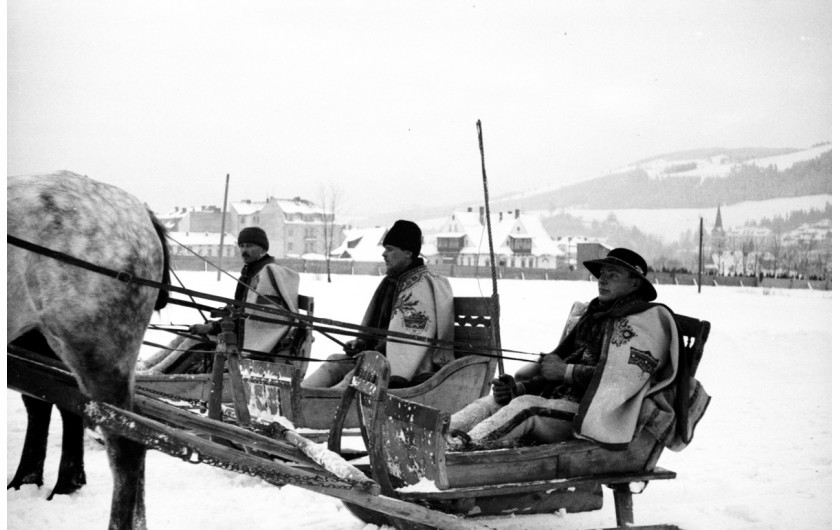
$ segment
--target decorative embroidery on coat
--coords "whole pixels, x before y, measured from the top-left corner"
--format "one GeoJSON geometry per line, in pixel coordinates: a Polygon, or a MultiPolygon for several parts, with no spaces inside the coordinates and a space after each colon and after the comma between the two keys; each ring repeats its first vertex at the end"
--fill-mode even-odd
{"type": "Polygon", "coordinates": [[[622,346],[638,335],[636,333],[626,318],[621,318],[617,323],[615,331],[610,342],[616,346],[622,346]]]}
{"type": "Polygon", "coordinates": [[[424,312],[416,310],[420,300],[413,299],[411,291],[398,297],[393,310],[394,314],[398,314],[402,317],[403,323],[407,330],[412,331],[422,331],[426,329],[430,318],[424,312]]]}
{"type": "Polygon", "coordinates": [[[426,267],[418,267],[405,274],[400,278],[400,285],[398,285],[398,291],[409,291],[427,274],[431,275],[426,267]]]}
{"type": "Polygon", "coordinates": [[[639,367],[644,372],[652,375],[657,366],[658,362],[649,351],[640,350],[630,346],[630,355],[628,360],[628,364],[635,365],[639,367]]]}

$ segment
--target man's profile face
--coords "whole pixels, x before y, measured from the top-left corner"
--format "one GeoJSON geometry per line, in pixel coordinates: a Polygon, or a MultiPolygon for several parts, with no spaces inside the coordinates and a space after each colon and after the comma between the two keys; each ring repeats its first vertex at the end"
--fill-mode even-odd
{"type": "Polygon", "coordinates": [[[608,264],[603,266],[598,281],[598,299],[602,302],[612,302],[629,294],[638,289],[640,279],[635,278],[626,268],[608,264]]]}
{"type": "Polygon", "coordinates": [[[244,263],[249,264],[255,262],[266,252],[261,246],[250,243],[243,243],[239,245],[240,254],[244,263]]]}
{"type": "Polygon", "coordinates": [[[388,274],[393,275],[399,274],[405,270],[410,266],[412,259],[412,255],[411,251],[401,249],[401,248],[391,245],[385,245],[385,249],[382,254],[385,261],[388,274]]]}

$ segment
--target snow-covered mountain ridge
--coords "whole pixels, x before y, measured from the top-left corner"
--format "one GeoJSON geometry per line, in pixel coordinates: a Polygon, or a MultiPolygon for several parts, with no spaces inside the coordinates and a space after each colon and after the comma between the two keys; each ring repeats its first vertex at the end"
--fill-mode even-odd
{"type": "MultiPolygon", "coordinates": [[[[644,233],[658,236],[667,241],[675,240],[688,230],[696,231],[701,216],[709,226],[714,223],[717,207],[721,206],[724,228],[731,228],[800,210],[822,210],[831,202],[831,158],[823,159],[816,178],[810,168],[805,178],[797,179],[795,164],[805,162],[815,166],[821,157],[830,156],[831,142],[827,142],[804,149],[699,149],[655,156],[612,170],[590,180],[567,186],[526,190],[490,199],[491,211],[508,211],[519,210],[548,218],[561,214],[571,215],[586,222],[603,221],[612,216],[622,224],[636,227],[644,233]],[[781,187],[760,181],[763,175],[770,173],[774,179],[780,176],[795,188],[798,181],[810,181],[811,188],[819,190],[809,193],[793,189],[792,196],[777,196],[781,187]],[[605,190],[610,190],[611,200],[609,205],[595,206],[605,190]],[[647,187],[645,191],[634,195],[633,188],[636,184],[647,187]],[[641,202],[671,206],[637,206],[641,202]],[[682,176],[688,179],[684,189],[680,185],[682,176]],[[728,178],[735,171],[739,176],[732,178],[733,185],[728,178]],[[708,193],[704,198],[698,196],[701,191],[708,193]],[[710,180],[705,186],[697,186],[705,180],[710,180]],[[659,198],[652,197],[653,192],[661,194],[659,198]],[[699,204],[689,206],[693,200],[699,204]]],[[[415,220],[428,227],[438,224],[454,210],[480,206],[476,202],[445,205],[400,212],[398,216],[415,220]]],[[[396,214],[384,214],[377,217],[372,224],[387,225],[396,214]]]]}
{"type": "Polygon", "coordinates": [[[735,168],[750,165],[763,168],[775,166],[777,170],[782,171],[789,169],[796,163],[815,159],[826,152],[831,151],[832,147],[830,141],[809,148],[765,156],[742,159],[735,154],[723,149],[701,157],[691,156],[694,152],[678,153],[670,156],[666,155],[644,160],[617,170],[613,173],[625,172],[635,169],[644,169],[650,177],[672,176],[701,177],[725,177],[731,174],[735,168]]]}

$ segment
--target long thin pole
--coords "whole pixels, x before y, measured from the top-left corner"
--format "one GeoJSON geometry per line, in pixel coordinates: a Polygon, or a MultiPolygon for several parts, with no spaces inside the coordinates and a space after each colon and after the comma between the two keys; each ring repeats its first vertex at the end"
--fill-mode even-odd
{"type": "Polygon", "coordinates": [[[701,291],[702,280],[703,264],[703,219],[701,216],[700,220],[699,239],[699,252],[698,275],[698,293],[702,292],[701,291]]]}
{"type": "MultiPolygon", "coordinates": [[[[492,309],[495,323],[494,330],[495,340],[497,348],[501,348],[500,333],[500,309],[497,286],[497,279],[494,249],[492,235],[487,177],[486,172],[481,121],[477,120],[477,126],[479,147],[481,156],[482,174],[485,204],[485,211],[490,255],[491,273],[493,294],[492,295],[492,309]]],[[[501,352],[498,359],[498,368],[500,376],[505,374],[501,352]]]]}
{"type": "Polygon", "coordinates": [[[223,205],[221,229],[219,252],[219,268],[217,272],[217,282],[220,281],[221,271],[223,267],[223,256],[224,242],[226,218],[226,209],[228,197],[229,173],[226,177],[225,189],[223,205]]]}

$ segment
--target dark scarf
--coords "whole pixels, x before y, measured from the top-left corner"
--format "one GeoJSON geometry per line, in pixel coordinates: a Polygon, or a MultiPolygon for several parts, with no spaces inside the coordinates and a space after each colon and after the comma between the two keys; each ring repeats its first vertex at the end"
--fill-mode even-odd
{"type": "Polygon", "coordinates": [[[251,280],[258,275],[261,270],[267,265],[274,262],[274,258],[268,254],[265,255],[253,263],[245,264],[241,270],[239,281],[236,286],[234,300],[245,302],[246,300],[249,289],[250,291],[251,280]]]}
{"type": "Polygon", "coordinates": [[[635,292],[627,296],[607,304],[602,303],[598,298],[593,299],[575,327],[566,339],[561,342],[553,353],[557,353],[568,363],[582,362],[592,365],[596,364],[600,355],[600,350],[607,323],[610,320],[641,312],[649,308],[652,305],[639,294],[635,292]]]}
{"type": "MultiPolygon", "coordinates": [[[[241,270],[239,280],[235,289],[234,299],[241,302],[245,302],[250,288],[251,280],[267,265],[274,262],[274,258],[267,254],[251,264],[245,264],[241,270]]],[[[244,320],[239,310],[239,316],[234,318],[235,332],[238,337],[238,345],[241,350],[243,341],[243,334],[239,332],[243,327],[244,320]]],[[[217,334],[221,332],[221,325],[219,320],[215,320],[211,322],[213,326],[212,334],[217,334]]],[[[230,304],[221,310],[226,314],[233,308],[230,304]]],[[[214,312],[214,316],[222,316],[219,314],[214,312]]]]}
{"type": "MultiPolygon", "coordinates": [[[[606,305],[597,298],[592,300],[578,322],[570,332],[550,354],[558,355],[564,362],[594,367],[598,365],[602,352],[603,337],[611,320],[644,311],[653,305],[636,292],[606,305]]],[[[586,389],[575,384],[570,385],[546,380],[538,375],[529,386],[543,396],[557,399],[564,398],[578,403],[586,389]]]]}
{"type": "MultiPolygon", "coordinates": [[[[407,269],[395,274],[389,273],[382,280],[373,295],[362,325],[382,330],[387,330],[389,326],[398,284],[401,277],[415,269],[424,265],[423,259],[415,256],[407,269]]],[[[373,349],[384,354],[386,341],[372,337],[365,338],[368,349],[373,349]]]]}

